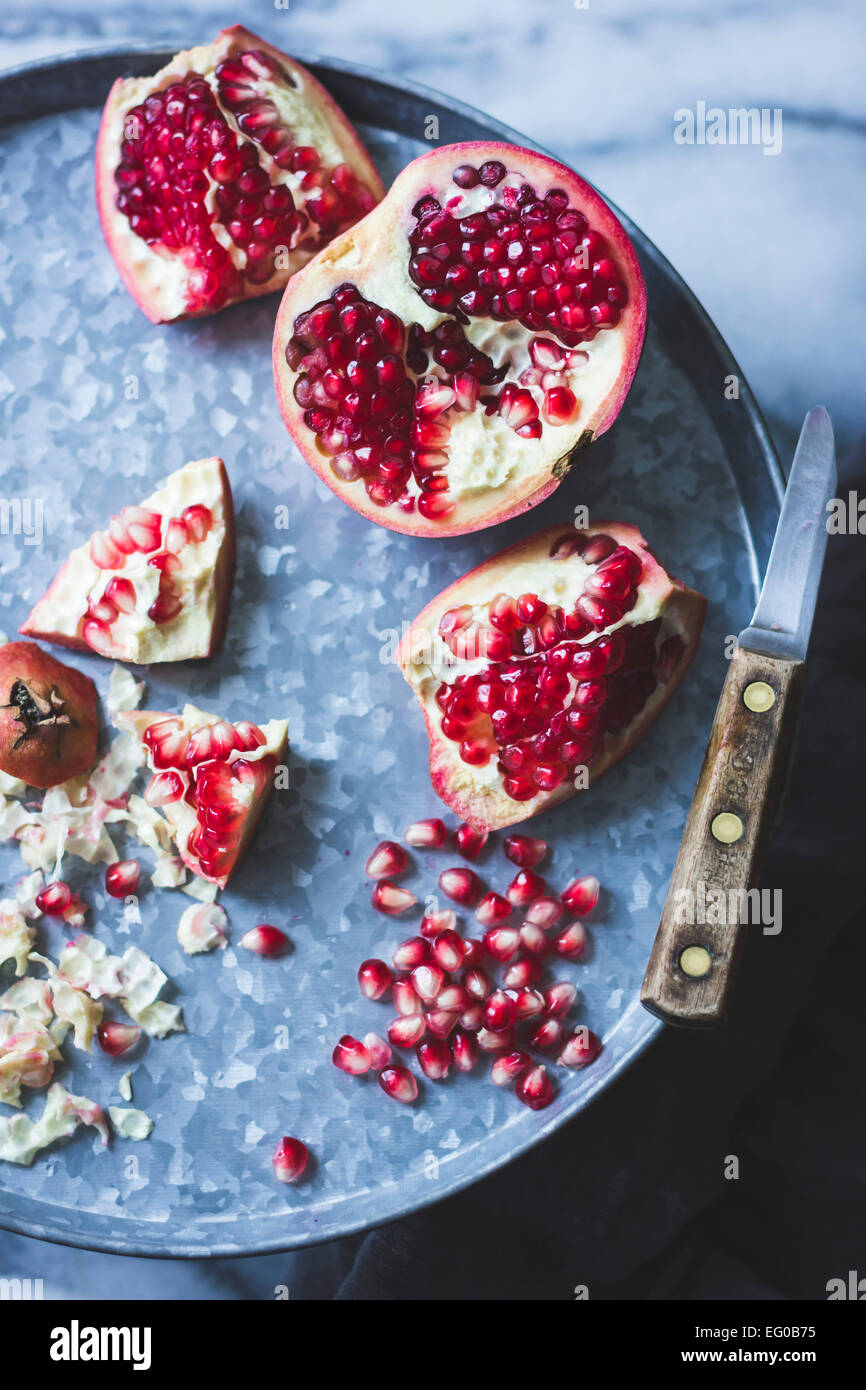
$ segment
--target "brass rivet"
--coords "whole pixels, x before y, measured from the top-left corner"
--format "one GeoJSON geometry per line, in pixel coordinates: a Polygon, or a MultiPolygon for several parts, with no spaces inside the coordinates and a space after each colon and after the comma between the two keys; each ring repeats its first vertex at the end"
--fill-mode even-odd
{"type": "Polygon", "coordinates": [[[750,682],[743,692],[743,701],[747,708],[754,712],[762,713],[771,709],[776,699],[776,693],[770,685],[763,681],[750,682]]]}
{"type": "Polygon", "coordinates": [[[679,964],[684,973],[692,977],[701,977],[708,974],[712,965],[712,958],[705,947],[693,945],[685,949],[681,954],[679,964]]]}
{"type": "Polygon", "coordinates": [[[711,832],[714,838],[724,844],[732,844],[739,840],[744,832],[743,822],[735,813],[721,812],[711,822],[711,832]]]}

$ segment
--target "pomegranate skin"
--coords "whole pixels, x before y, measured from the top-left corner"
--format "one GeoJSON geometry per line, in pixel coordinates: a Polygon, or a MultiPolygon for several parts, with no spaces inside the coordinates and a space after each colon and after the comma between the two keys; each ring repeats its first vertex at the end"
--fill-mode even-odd
{"type": "MultiPolygon", "coordinates": [[[[301,239],[265,279],[254,280],[244,275],[236,277],[228,291],[219,294],[216,301],[204,291],[204,265],[185,262],[192,248],[168,249],[160,243],[158,254],[130,229],[130,223],[116,205],[118,189],[114,174],[119,165],[124,122],[129,111],[149,97],[196,75],[214,77],[217,67],[248,52],[259,53],[274,61],[286,76],[287,81],[324,122],[344,167],[351,171],[369,207],[385,195],[380,176],[357,133],[333,98],[300,63],[241,26],[236,24],[222,31],[213,42],[177,54],[160,72],[146,78],[118,78],[112,86],[103,113],[96,147],[96,192],[101,228],[124,285],[145,315],[154,323],[210,314],[227,305],[282,289],[290,278],[329,238],[324,228],[317,240],[301,239]],[[159,256],[165,263],[165,274],[159,274],[159,256]]],[[[226,108],[215,85],[217,113],[229,117],[230,130],[239,135],[239,150],[259,142],[238,129],[234,113],[243,114],[237,103],[226,108]]],[[[271,187],[286,187],[276,176],[271,187]]],[[[302,213],[307,203],[301,199],[297,206],[302,213]]],[[[263,88],[250,96],[267,95],[263,88]]]]}
{"type": "MultiPolygon", "coordinates": [[[[484,831],[519,823],[573,796],[578,789],[569,776],[550,790],[539,790],[526,800],[515,800],[505,791],[503,775],[494,780],[473,776],[473,767],[460,758],[458,743],[443,734],[442,711],[436,700],[437,679],[427,680],[424,656],[432,651],[444,614],[469,606],[487,604],[499,593],[510,593],[512,571],[525,564],[544,561],[564,538],[575,539],[587,549],[607,537],[610,547],[625,547],[641,560],[642,572],[638,587],[644,621],[648,614],[662,623],[661,636],[670,631],[680,645],[678,658],[626,728],[615,734],[606,733],[591,766],[590,785],[614,765],[638,742],[682,681],[698,648],[707,600],[668,574],[657,561],[637,528],[626,523],[601,521],[578,533],[563,526],[549,528],[505,550],[463,576],[432,600],[412,622],[398,649],[398,662],[423,711],[430,745],[430,776],[435,792],[464,821],[484,831]]],[[[625,631],[631,614],[626,611],[625,631]]]]}
{"type": "MultiPolygon", "coordinates": [[[[536,506],[553,492],[587,445],[611,426],[621,409],[638,366],[646,325],[646,291],[635,251],[622,225],[593,188],[567,167],[535,152],[496,142],[474,142],[432,150],[403,169],[380,205],[311,261],[287,286],[277,319],[273,355],[276,390],[283,419],[303,457],[329,488],[368,520],[406,534],[434,537],[456,536],[497,524],[536,506]],[[500,160],[513,186],[525,179],[539,195],[558,191],[568,196],[568,211],[579,215],[612,257],[625,301],[609,322],[588,326],[585,339],[572,335],[590,348],[597,333],[616,345],[615,356],[592,386],[587,380],[580,400],[571,389],[554,388],[575,404],[571,418],[551,416],[553,389],[529,402],[523,358],[511,364],[504,388],[516,393],[512,409],[503,402],[494,407],[515,434],[506,433],[514,465],[504,483],[476,489],[471,487],[442,504],[441,512],[424,511],[417,481],[406,505],[389,496],[387,479],[332,469],[334,449],[323,449],[306,416],[312,413],[294,395],[304,371],[287,361],[287,351],[301,317],[349,284],[374,308],[396,315],[406,331],[418,324],[424,332],[481,318],[495,330],[497,317],[480,308],[467,316],[460,307],[437,310],[424,300],[417,278],[413,286],[407,268],[414,255],[409,239],[418,228],[418,209],[426,198],[436,198],[446,213],[462,188],[451,177],[461,166],[490,164],[500,160]],[[546,430],[552,431],[544,449],[538,448],[546,430]]],[[[507,360],[504,333],[501,341],[484,347],[497,371],[507,360]]],[[[392,346],[417,384],[428,367],[411,365],[408,338],[402,354],[392,346]]],[[[486,410],[491,390],[482,379],[481,404],[459,405],[464,410],[486,410]]],[[[545,344],[556,331],[548,327],[531,329],[545,344]]],[[[498,316],[504,327],[519,320],[509,310],[498,316]]],[[[416,442],[435,450],[445,446],[434,438],[416,442]]],[[[553,250],[546,250],[545,272],[556,263],[553,250]]],[[[449,266],[449,273],[474,274],[465,267],[449,266]]],[[[456,206],[453,218],[465,220],[465,211],[456,206]]],[[[547,292],[539,278],[532,293],[547,292]]],[[[480,191],[473,187],[465,196],[470,200],[480,191]]],[[[577,390],[577,372],[568,378],[577,390]]],[[[440,378],[454,385],[457,376],[440,378]]],[[[552,239],[535,247],[552,247],[552,239]]],[[[508,263],[498,269],[508,275],[508,263]]]]}
{"type": "Polygon", "coordinates": [[[58,661],[33,642],[17,641],[0,646],[0,770],[36,788],[45,789],[89,771],[96,759],[98,726],[98,698],[94,684],[88,677],[58,661]]]}

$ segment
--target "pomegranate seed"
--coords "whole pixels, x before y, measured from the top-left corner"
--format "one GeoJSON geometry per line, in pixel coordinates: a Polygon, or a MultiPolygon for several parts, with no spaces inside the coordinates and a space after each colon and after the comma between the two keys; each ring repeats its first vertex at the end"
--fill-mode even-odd
{"type": "Polygon", "coordinates": [[[475,914],[476,918],[483,926],[490,927],[497,925],[511,915],[512,908],[508,900],[500,894],[493,892],[488,892],[482,899],[477,908],[475,914]]]}
{"type": "Polygon", "coordinates": [[[398,915],[417,903],[417,898],[408,890],[392,883],[386,879],[376,882],[371,898],[371,905],[377,910],[388,915],[398,915]]]}
{"type": "Polygon", "coordinates": [[[263,746],[267,741],[262,729],[249,721],[243,720],[238,722],[234,725],[235,739],[235,744],[240,752],[253,752],[256,747],[263,746]]]}
{"type": "Polygon", "coordinates": [[[102,1051],[113,1057],[119,1057],[129,1052],[135,1047],[142,1035],[142,1029],[136,1025],[128,1025],[115,1021],[107,1021],[99,1024],[96,1030],[97,1040],[102,1051]]]}
{"type": "Polygon", "coordinates": [[[508,962],[517,952],[521,943],[520,932],[512,927],[493,927],[486,932],[484,938],[485,949],[493,958],[503,963],[508,962]]]}
{"type": "Polygon", "coordinates": [[[546,1018],[538,1026],[530,1036],[529,1041],[532,1046],[540,1050],[553,1050],[561,1045],[564,1032],[563,1023],[557,1018],[546,1018]]]}
{"type": "Polygon", "coordinates": [[[424,1015],[420,1013],[414,1013],[399,1016],[392,1021],[387,1030],[388,1039],[391,1044],[399,1048],[407,1048],[415,1046],[423,1037],[426,1031],[426,1021],[424,1015]]]}
{"type": "Polygon", "coordinates": [[[297,1182],[302,1176],[307,1166],[308,1160],[308,1150],[302,1142],[289,1136],[283,1136],[280,1141],[273,1155],[272,1162],[275,1177],[280,1181],[288,1184],[297,1182]]]}
{"type": "Polygon", "coordinates": [[[520,1021],[538,1016],[544,1012],[544,998],[537,990],[530,988],[519,988],[515,994],[515,1016],[520,1021]]]}
{"type": "Polygon", "coordinates": [[[118,611],[128,614],[134,612],[136,604],[136,594],[134,586],[129,580],[115,576],[109,583],[105,592],[105,597],[118,611]]]}
{"type": "Polygon", "coordinates": [[[393,1066],[385,1069],[379,1074],[379,1084],[386,1093],[394,1099],[402,1103],[412,1103],[418,1096],[418,1087],[415,1077],[403,1066],[393,1066]]]}
{"type": "Polygon", "coordinates": [[[472,967],[480,965],[484,961],[485,950],[483,941],[473,938],[466,938],[463,942],[464,953],[463,962],[464,967],[472,967]]]}
{"type": "Polygon", "coordinates": [[[488,832],[479,830],[467,824],[462,824],[456,832],[456,840],[459,851],[464,858],[474,860],[478,855],[488,839],[488,832]]]}
{"type": "Polygon", "coordinates": [[[41,890],[35,897],[35,902],[40,912],[49,915],[60,915],[70,904],[72,897],[71,890],[64,881],[54,881],[41,890]]]}
{"type": "Polygon", "coordinates": [[[440,933],[433,939],[433,953],[439,965],[446,971],[453,971],[458,969],[463,962],[464,950],[463,941],[455,931],[451,930],[440,933]]]}
{"type": "Polygon", "coordinates": [[[92,650],[104,655],[110,655],[115,651],[114,642],[109,627],[103,622],[90,619],[84,622],[82,628],[82,638],[92,650]]]}
{"type": "Polygon", "coordinates": [[[530,837],[522,835],[510,835],[505,838],[503,846],[506,857],[521,868],[528,869],[533,868],[543,860],[547,852],[547,844],[543,839],[530,837]]]}
{"type": "Polygon", "coordinates": [[[407,866],[407,855],[400,845],[393,841],[386,840],[380,843],[371,854],[365,866],[365,873],[370,878],[378,880],[403,872],[407,866]]]}
{"type": "Polygon", "coordinates": [[[386,963],[375,957],[362,962],[358,970],[358,979],[361,991],[366,997],[372,1000],[379,1000],[385,995],[392,983],[392,973],[386,963]]]}
{"type": "Polygon", "coordinates": [[[424,848],[441,848],[446,842],[448,833],[445,825],[441,819],[428,819],[414,822],[408,826],[404,832],[404,839],[410,846],[424,848]]]}
{"type": "Polygon", "coordinates": [[[513,1030],[495,1031],[483,1027],[478,1030],[476,1036],[479,1049],[485,1052],[499,1052],[506,1051],[513,1046],[514,1039],[513,1030]]]}
{"type": "Polygon", "coordinates": [[[350,1035],[343,1035],[334,1049],[332,1055],[333,1064],[338,1068],[352,1075],[360,1075],[368,1071],[372,1064],[370,1053],[366,1046],[358,1040],[350,1035]]]}
{"type": "Polygon", "coordinates": [[[515,961],[507,967],[503,977],[503,984],[507,989],[518,990],[531,987],[536,984],[542,973],[541,967],[536,959],[532,957],[525,957],[515,961]]]}
{"type": "Polygon", "coordinates": [[[463,905],[470,905],[477,901],[482,891],[482,883],[473,870],[461,867],[456,867],[444,870],[440,875],[438,882],[441,890],[448,898],[463,905]]]}
{"type": "Polygon", "coordinates": [[[492,1065],[490,1074],[492,1082],[499,1086],[512,1085],[532,1064],[532,1059],[526,1052],[515,1050],[496,1057],[492,1065]]]}
{"type": "Polygon", "coordinates": [[[119,899],[135,892],[140,876],[140,866],[137,860],[118,861],[106,868],[105,881],[106,891],[112,896],[119,899]]]}
{"type": "Polygon", "coordinates": [[[213,734],[213,727],[209,725],[195,730],[190,734],[186,744],[185,763],[190,767],[211,759],[217,757],[213,734]]]}
{"type": "Polygon", "coordinates": [[[559,921],[563,914],[562,902],[550,897],[540,897],[529,906],[526,915],[525,922],[539,927],[546,931],[552,926],[559,921]]]}
{"type": "Polygon", "coordinates": [[[177,518],[171,518],[166,532],[165,547],[168,552],[176,554],[190,541],[189,530],[185,522],[177,518]]]}
{"type": "Polygon", "coordinates": [[[594,876],[588,875],[573,881],[565,890],[562,895],[562,900],[565,905],[575,916],[582,917],[591,912],[598,902],[600,887],[598,879],[594,876]]]}
{"type": "Polygon", "coordinates": [[[546,955],[550,948],[550,944],[542,928],[533,923],[524,922],[519,929],[521,946],[535,958],[539,959],[546,955]]]}
{"type": "Polygon", "coordinates": [[[567,1040],[558,1060],[560,1064],[570,1068],[580,1068],[590,1064],[600,1053],[602,1044],[597,1035],[586,1027],[582,1026],[576,1029],[567,1040]]]}
{"type": "Polygon", "coordinates": [[[363,1043],[370,1055],[372,1067],[378,1071],[383,1069],[390,1062],[393,1055],[392,1050],[388,1043],[376,1033],[370,1032],[364,1036],[363,1043]]]}
{"type": "Polygon", "coordinates": [[[485,972],[480,967],[473,967],[465,972],[463,979],[464,986],[472,998],[479,1000],[486,1000],[492,989],[492,984],[485,972]]]}
{"type": "Polygon", "coordinates": [[[471,1071],[476,1064],[478,1053],[477,1042],[471,1033],[460,1027],[454,1033],[451,1043],[452,1057],[456,1068],[463,1072],[471,1071]]]}
{"type": "Polygon", "coordinates": [[[451,1060],[451,1053],[448,1043],[443,1039],[436,1038],[420,1043],[416,1049],[416,1056],[425,1075],[431,1080],[441,1080],[445,1078],[450,1070],[451,1060]]]}
{"type": "Polygon", "coordinates": [[[425,913],[419,928],[420,935],[427,939],[431,939],[443,934],[455,931],[457,923],[456,913],[449,909],[425,913]]]}
{"type": "Polygon", "coordinates": [[[93,562],[99,569],[110,570],[121,568],[125,562],[125,555],[106,532],[95,532],[91,539],[90,546],[90,555],[93,562]]]}
{"type": "Polygon", "coordinates": [[[198,543],[205,539],[213,524],[213,517],[211,511],[204,505],[196,504],[186,508],[182,513],[181,518],[194,542],[198,543]]]}
{"type": "Polygon", "coordinates": [[[435,963],[422,963],[414,968],[410,974],[415,991],[421,1000],[427,1003],[432,1003],[438,996],[445,981],[444,971],[435,963]]]}
{"type": "Polygon", "coordinates": [[[539,1110],[549,1105],[553,1098],[553,1088],[544,1066],[537,1066],[522,1075],[517,1084],[516,1093],[519,1100],[533,1110],[539,1110]]]}
{"type": "Polygon", "coordinates": [[[463,985],[447,981],[437,997],[437,1007],[460,1014],[472,1002],[470,994],[463,985]]]}
{"type": "Polygon", "coordinates": [[[546,892],[546,885],[543,879],[531,870],[521,870],[512,881],[506,891],[507,899],[515,906],[527,906],[546,892]]]}
{"type": "Polygon", "coordinates": [[[460,1026],[466,1031],[477,1033],[483,1025],[484,1017],[483,1004],[480,1002],[469,1005],[460,1016],[460,1026]]]}
{"type": "Polygon", "coordinates": [[[419,936],[407,939],[396,948],[392,957],[392,964],[396,970],[411,970],[428,960],[430,956],[430,947],[425,939],[419,936]]]}
{"type": "Polygon", "coordinates": [[[282,953],[288,945],[288,938],[281,930],[270,924],[260,924],[244,934],[240,940],[240,945],[258,955],[265,957],[274,957],[282,953]]]}
{"type": "Polygon", "coordinates": [[[411,1015],[421,1011],[421,1003],[410,980],[406,979],[395,980],[392,989],[392,1001],[399,1015],[411,1015]]]}
{"type": "Polygon", "coordinates": [[[173,770],[167,770],[154,775],[144,793],[144,799],[150,805],[156,807],[178,800],[182,796],[184,789],[184,783],[179,773],[173,770]]]}
{"type": "Polygon", "coordinates": [[[446,1009],[437,1007],[428,1011],[425,1016],[428,1031],[438,1038],[445,1038],[457,1025],[460,1015],[452,1009],[446,1009]]]}
{"type": "Polygon", "coordinates": [[[586,932],[581,921],[576,921],[562,931],[554,940],[554,951],[565,959],[578,960],[583,953],[586,945],[586,932]]]}
{"type": "Polygon", "coordinates": [[[484,1021],[486,1028],[494,1032],[501,1032],[511,1028],[515,1020],[515,1006],[514,999],[503,990],[496,990],[488,998],[484,1007],[484,1021]]]}

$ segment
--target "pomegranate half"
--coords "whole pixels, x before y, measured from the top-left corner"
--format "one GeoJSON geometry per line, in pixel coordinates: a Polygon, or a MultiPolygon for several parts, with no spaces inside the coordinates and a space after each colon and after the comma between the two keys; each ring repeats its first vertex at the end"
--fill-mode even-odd
{"type": "Polygon", "coordinates": [[[183,862],[199,876],[223,888],[243,857],[273,789],[275,769],[285,761],[288,738],[288,722],[274,719],[261,727],[245,720],[235,724],[187,704],[180,715],[142,710],[119,711],[114,722],[142,742],[149,767],[155,772],[145,792],[145,801],[162,811],[183,862]]]}
{"type": "Polygon", "coordinates": [[[20,633],[83,651],[140,664],[208,657],[218,649],[224,637],[234,565],[234,524],[231,488],[222,459],[212,458],[192,462],[169,476],[159,489],[137,505],[127,506],[102,530],[72,552],[21,628],[20,633]]]}
{"type": "Polygon", "coordinates": [[[274,378],[283,419],[307,462],[335,493],[361,514],[395,531],[427,536],[456,535],[490,526],[538,504],[556,488],[581,451],[616,419],[637,368],[645,332],[646,294],[634,248],[620,223],[598,194],[571,170],[538,153],[500,143],[470,143],[439,148],[419,158],[400,173],[383,202],[361,222],[338,237],[289,283],[280,306],[274,341],[274,378]]]}
{"type": "Polygon", "coordinates": [[[153,77],[117,79],[109,94],[101,122],[96,155],[97,200],[104,235],[125,285],[147,317],[158,322],[212,313],[228,304],[283,288],[291,276],[333,237],[375,206],[384,191],[379,175],[353,127],[327,92],[302,65],[239,25],[222,31],[213,43],[180,53],[153,77]]]}
{"type": "Polygon", "coordinates": [[[640,738],[681,681],[698,647],[706,600],[664,572],[635,526],[607,521],[581,530],[552,527],[498,554],[445,589],[414,619],[399,648],[398,660],[424,711],[430,743],[430,769],[434,790],[462,819],[477,828],[490,829],[519,822],[568,798],[617,762],[640,738]]]}

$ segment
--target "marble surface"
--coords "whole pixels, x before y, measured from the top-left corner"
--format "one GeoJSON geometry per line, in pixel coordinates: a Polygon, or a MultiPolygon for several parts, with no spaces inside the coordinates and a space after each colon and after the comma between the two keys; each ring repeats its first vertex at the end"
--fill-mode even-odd
{"type": "MultiPolygon", "coordinates": [[[[393,10],[365,1],[293,5],[288,13],[260,4],[233,11],[207,6],[125,12],[98,2],[83,14],[77,5],[55,4],[39,10],[8,0],[0,24],[0,62],[5,66],[39,56],[103,43],[147,39],[186,42],[239,19],[286,48],[343,57],[427,83],[508,121],[579,168],[611,195],[664,250],[705,304],[738,356],[784,451],[806,407],[820,399],[831,407],[843,447],[854,443],[862,426],[857,410],[863,354],[855,338],[866,295],[862,267],[845,260],[862,224],[864,96],[854,75],[862,68],[863,29],[856,5],[767,5],[718,11],[708,5],[659,3],[649,17],[634,3],[570,6],[477,3],[467,21],[466,7],[444,0],[432,11],[415,10],[402,35],[395,31],[393,10]],[[782,107],[784,148],[772,159],[755,148],[682,147],[673,142],[673,111],[703,99],[713,104],[782,107]]],[[[116,1258],[83,1255],[0,1236],[0,1266],[47,1272],[54,1290],[79,1289],[100,1296],[111,1287],[120,1263],[116,1258]]],[[[289,1262],[271,1257],[241,1265],[171,1268],[171,1296],[267,1297],[289,1262]]],[[[330,1275],[343,1268],[350,1252],[329,1247],[299,1269],[297,1297],[327,1288],[330,1275]]],[[[128,1263],[130,1295],[155,1288],[148,1265],[128,1263]]]]}

